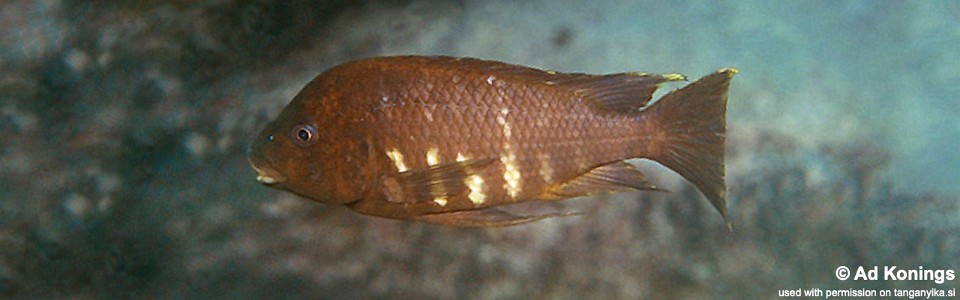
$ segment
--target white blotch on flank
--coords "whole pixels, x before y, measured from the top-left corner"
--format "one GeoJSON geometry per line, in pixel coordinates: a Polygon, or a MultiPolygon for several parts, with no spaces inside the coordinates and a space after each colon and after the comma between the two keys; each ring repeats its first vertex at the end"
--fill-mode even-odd
{"type": "Polygon", "coordinates": [[[500,112],[496,118],[496,120],[501,127],[505,138],[504,148],[507,149],[510,147],[509,143],[512,133],[511,124],[507,122],[506,117],[509,112],[508,108],[503,108],[500,112]]]}
{"type": "Polygon", "coordinates": [[[424,111],[424,115],[429,122],[433,122],[434,120],[432,114],[432,113],[429,108],[424,108],[423,113],[424,111]]]}
{"type": "Polygon", "coordinates": [[[505,181],[504,187],[507,192],[512,198],[516,198],[520,191],[520,182],[521,174],[516,163],[516,156],[511,152],[501,159],[501,161],[504,165],[504,173],[503,177],[505,181]]]}
{"type": "Polygon", "coordinates": [[[511,141],[512,133],[511,125],[506,118],[509,113],[509,109],[503,108],[495,119],[502,128],[504,139],[502,148],[503,150],[500,159],[504,166],[504,172],[503,176],[504,180],[504,188],[509,196],[515,199],[518,195],[520,191],[520,184],[521,174],[516,161],[516,156],[512,149],[511,141]]]}
{"type": "Polygon", "coordinates": [[[432,166],[437,165],[440,163],[438,153],[438,148],[431,146],[428,150],[426,154],[426,159],[429,166],[432,166]]]}
{"type": "MultiPolygon", "coordinates": [[[[432,145],[428,150],[426,154],[426,158],[428,166],[434,166],[440,164],[438,152],[438,148],[432,145]]],[[[435,203],[442,207],[446,205],[448,201],[447,202],[447,197],[435,197],[433,200],[435,203]]],[[[433,188],[441,189],[440,194],[446,194],[442,191],[443,187],[441,184],[440,186],[436,186],[433,188]]]]}
{"type": "Polygon", "coordinates": [[[574,147],[574,161],[579,169],[583,169],[587,167],[586,161],[582,150],[581,147],[574,147]]]}
{"type": "Polygon", "coordinates": [[[472,203],[476,205],[480,205],[484,203],[486,199],[486,196],[484,192],[484,180],[480,176],[476,175],[472,175],[465,178],[465,183],[470,191],[468,197],[472,203]]]}
{"type": "Polygon", "coordinates": [[[493,85],[495,80],[496,80],[496,77],[492,75],[491,75],[487,78],[486,82],[491,85],[493,85]]]}
{"type": "Polygon", "coordinates": [[[395,148],[393,148],[385,153],[387,154],[387,155],[395,165],[399,173],[400,172],[404,172],[408,170],[405,164],[403,159],[403,155],[400,151],[395,148]]]}
{"type": "Polygon", "coordinates": [[[538,154],[538,158],[540,169],[540,175],[543,180],[548,184],[552,184],[553,182],[554,171],[552,167],[551,155],[544,153],[538,154]]]}
{"type": "MultiPolygon", "coordinates": [[[[484,203],[486,199],[486,195],[484,189],[484,180],[478,175],[470,175],[465,178],[464,183],[469,189],[468,199],[476,205],[480,205],[484,203]]],[[[462,153],[458,152],[456,158],[456,162],[462,162],[470,159],[462,153]]]]}

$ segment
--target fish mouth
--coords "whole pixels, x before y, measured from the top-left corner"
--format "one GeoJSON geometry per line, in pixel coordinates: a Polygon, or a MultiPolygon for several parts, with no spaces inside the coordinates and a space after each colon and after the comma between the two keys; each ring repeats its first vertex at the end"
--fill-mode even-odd
{"type": "Polygon", "coordinates": [[[287,178],[278,171],[277,170],[259,163],[256,159],[252,157],[248,157],[248,161],[257,174],[256,180],[262,184],[270,186],[286,181],[287,178]]]}

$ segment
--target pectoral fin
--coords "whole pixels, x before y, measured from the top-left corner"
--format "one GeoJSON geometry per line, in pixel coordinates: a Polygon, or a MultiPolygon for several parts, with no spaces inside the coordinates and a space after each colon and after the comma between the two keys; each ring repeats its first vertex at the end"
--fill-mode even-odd
{"type": "Polygon", "coordinates": [[[418,217],[417,220],[435,224],[464,227],[503,227],[517,225],[554,217],[561,217],[579,215],[579,213],[553,213],[527,216],[515,215],[500,209],[492,208],[487,209],[451,212],[434,214],[430,214],[418,217]]]}
{"type": "Polygon", "coordinates": [[[551,190],[552,194],[562,197],[575,197],[603,193],[613,193],[622,192],[633,189],[638,190],[661,190],[647,180],[645,176],[630,164],[623,161],[619,161],[597,167],[551,190]]]}
{"type": "Polygon", "coordinates": [[[497,158],[485,158],[440,164],[427,168],[409,170],[395,175],[384,178],[384,188],[389,202],[410,202],[433,201],[438,198],[460,195],[469,191],[464,180],[469,176],[477,174],[483,168],[490,165],[497,158]]]}

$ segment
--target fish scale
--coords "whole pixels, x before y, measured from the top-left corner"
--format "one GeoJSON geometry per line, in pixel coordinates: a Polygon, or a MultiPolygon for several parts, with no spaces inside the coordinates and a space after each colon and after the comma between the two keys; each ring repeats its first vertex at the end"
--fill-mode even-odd
{"type": "Polygon", "coordinates": [[[476,207],[492,206],[542,197],[547,187],[538,169],[541,163],[549,164],[557,179],[567,179],[588,171],[587,167],[624,158],[630,144],[608,142],[604,143],[597,140],[640,134],[630,121],[639,117],[630,118],[619,116],[620,122],[611,122],[593,115],[583,106],[573,105],[579,102],[575,95],[545,84],[536,86],[528,85],[516,87],[488,75],[477,73],[467,84],[473,91],[445,86],[455,83],[433,80],[432,76],[442,77],[446,74],[430,75],[423,71],[413,76],[420,81],[434,81],[440,83],[411,90],[395,101],[407,104],[388,108],[397,113],[380,116],[384,121],[380,131],[383,136],[382,149],[399,149],[413,169],[428,167],[423,155],[431,147],[436,147],[447,153],[464,153],[472,157],[504,157],[509,155],[503,145],[508,144],[516,157],[516,163],[520,176],[520,195],[511,198],[502,187],[507,184],[503,176],[507,168],[504,162],[498,162],[499,166],[481,176],[490,186],[488,201],[476,207]],[[429,121],[422,112],[435,108],[451,111],[463,111],[469,114],[465,122],[449,122],[445,119],[429,121]],[[502,116],[511,127],[512,137],[509,142],[504,135],[503,126],[495,122],[497,116],[504,108],[508,113],[502,116]],[[550,120],[549,124],[572,126],[571,128],[539,128],[534,124],[541,119],[550,120]],[[542,151],[555,158],[549,162],[538,162],[536,156],[542,151]],[[575,149],[588,148],[599,150],[571,156],[575,149]],[[436,94],[434,90],[458,90],[460,94],[436,94]],[[561,145],[551,141],[575,141],[571,144],[561,145]],[[552,106],[540,104],[546,101],[562,104],[552,106]],[[464,103],[469,105],[442,105],[447,102],[464,103]],[[415,136],[407,144],[404,136],[415,136]],[[406,124],[425,124],[412,127],[406,124]],[[530,147],[533,143],[540,147],[530,147]]]}
{"type": "Polygon", "coordinates": [[[658,83],[686,79],[676,74],[623,73],[604,75],[566,74],[482,60],[445,57],[402,56],[366,59],[338,66],[316,77],[262,133],[259,141],[251,146],[249,159],[262,182],[324,203],[343,204],[363,214],[460,226],[508,226],[565,214],[548,213],[528,216],[516,215],[500,209],[510,203],[561,199],[636,189],[649,191],[657,188],[623,160],[634,158],[651,158],[674,170],[695,184],[718,210],[725,215],[723,176],[723,135],[725,128],[726,91],[735,69],[724,69],[665,96],[654,105],[646,105],[658,83]]]}

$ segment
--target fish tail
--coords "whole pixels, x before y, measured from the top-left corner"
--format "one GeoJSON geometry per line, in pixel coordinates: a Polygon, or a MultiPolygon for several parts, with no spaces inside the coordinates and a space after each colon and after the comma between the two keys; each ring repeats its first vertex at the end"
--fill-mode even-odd
{"type": "Polygon", "coordinates": [[[726,122],[725,118],[728,86],[732,78],[738,71],[732,68],[724,68],[680,89],[672,91],[650,106],[644,111],[653,127],[651,143],[645,156],[660,163],[676,172],[695,185],[698,189],[725,219],[727,212],[724,162],[726,122]]]}

